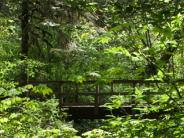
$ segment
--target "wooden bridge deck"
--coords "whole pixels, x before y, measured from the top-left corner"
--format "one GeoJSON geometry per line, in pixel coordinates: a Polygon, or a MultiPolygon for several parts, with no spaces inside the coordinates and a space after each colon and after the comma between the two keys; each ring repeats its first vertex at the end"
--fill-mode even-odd
{"type": "MultiPolygon", "coordinates": [[[[110,114],[123,116],[122,115],[133,114],[140,113],[137,111],[133,108],[141,105],[135,100],[137,96],[144,96],[144,100],[146,106],[150,105],[149,101],[155,96],[159,96],[168,93],[164,93],[162,87],[167,87],[174,84],[175,88],[178,83],[183,83],[184,80],[170,81],[148,80],[112,80],[108,82],[101,82],[94,80],[86,81],[80,83],[69,81],[46,81],[28,82],[34,84],[46,84],[53,89],[56,96],[59,100],[59,106],[62,108],[68,108],[67,112],[71,115],[71,118],[76,119],[93,119],[106,118],[106,115],[110,115],[110,114]],[[127,101],[125,103],[121,108],[112,110],[112,111],[108,110],[107,108],[102,105],[109,101],[109,97],[117,95],[124,96],[127,101]]],[[[142,106],[145,104],[141,104],[142,106]]]]}

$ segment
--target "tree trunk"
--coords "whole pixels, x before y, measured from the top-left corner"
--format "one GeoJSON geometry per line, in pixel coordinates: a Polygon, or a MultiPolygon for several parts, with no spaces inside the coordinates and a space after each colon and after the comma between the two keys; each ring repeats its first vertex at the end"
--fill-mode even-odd
{"type": "MultiPolygon", "coordinates": [[[[29,0],[22,0],[22,8],[21,23],[21,28],[22,32],[21,37],[22,37],[21,48],[21,60],[25,60],[28,56],[29,46],[29,0]]],[[[20,80],[22,85],[27,83],[27,77],[28,79],[26,70],[27,66],[25,62],[22,67],[21,75],[21,79],[20,80]]]]}

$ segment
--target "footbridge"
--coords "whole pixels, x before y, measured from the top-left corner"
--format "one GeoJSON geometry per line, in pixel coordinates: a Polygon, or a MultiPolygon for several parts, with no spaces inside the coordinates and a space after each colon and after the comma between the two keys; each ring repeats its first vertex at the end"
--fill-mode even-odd
{"type": "MultiPolygon", "coordinates": [[[[45,84],[49,87],[53,89],[55,95],[59,100],[59,108],[66,108],[71,118],[76,119],[98,119],[105,118],[110,114],[122,116],[123,115],[134,115],[140,112],[135,109],[147,107],[148,108],[152,106],[160,106],[154,101],[159,100],[165,96],[170,96],[169,90],[171,86],[177,91],[177,85],[184,82],[183,80],[172,81],[148,80],[111,80],[107,81],[97,80],[90,80],[81,82],[69,81],[45,81],[29,82],[35,84],[45,84]],[[117,96],[122,96],[121,100],[117,101],[111,99],[117,96]],[[118,109],[115,104],[120,104],[121,101],[121,105],[118,109]],[[111,110],[112,106],[114,108],[111,110]]],[[[155,116],[154,114],[150,116],[155,116]]]]}

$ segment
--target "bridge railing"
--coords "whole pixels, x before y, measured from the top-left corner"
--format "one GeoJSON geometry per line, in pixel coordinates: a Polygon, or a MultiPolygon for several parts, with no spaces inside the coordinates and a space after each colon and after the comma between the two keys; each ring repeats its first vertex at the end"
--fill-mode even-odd
{"type": "Polygon", "coordinates": [[[46,84],[50,87],[53,88],[55,94],[57,98],[59,98],[60,103],[60,107],[81,106],[93,106],[97,108],[98,107],[102,105],[106,102],[109,102],[109,97],[113,96],[114,95],[119,95],[124,96],[125,102],[125,104],[129,105],[139,104],[141,103],[137,103],[136,99],[138,98],[142,98],[142,105],[146,100],[146,104],[149,104],[149,99],[151,103],[151,101],[155,98],[159,98],[158,96],[165,94],[168,94],[161,88],[165,87],[168,87],[171,83],[171,85],[175,85],[179,83],[183,83],[184,81],[183,80],[171,81],[147,80],[113,80],[106,82],[99,81],[93,80],[88,80],[90,81],[85,81],[81,83],[79,83],[71,81],[43,81],[31,82],[29,83],[36,84],[46,84]]]}

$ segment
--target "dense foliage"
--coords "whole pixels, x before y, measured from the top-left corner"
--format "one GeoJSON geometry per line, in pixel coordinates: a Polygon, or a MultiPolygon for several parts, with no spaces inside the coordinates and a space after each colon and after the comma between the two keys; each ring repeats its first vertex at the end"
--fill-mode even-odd
{"type": "MultiPolygon", "coordinates": [[[[184,11],[184,1],[176,0],[0,0],[0,104],[0,137],[62,137],[66,138],[77,137],[95,138],[124,137],[169,137],[184,137],[184,114],[183,110],[184,96],[184,82],[177,83],[175,80],[184,79],[183,67],[184,47],[184,38],[183,33],[184,21],[183,17],[184,11]],[[73,123],[65,120],[66,113],[58,108],[59,103],[57,97],[54,93],[56,86],[52,86],[53,90],[44,84],[34,86],[28,83],[32,81],[51,80],[69,80],[80,83],[86,80],[99,80],[105,82],[111,81],[113,79],[130,79],[153,80],[167,81],[166,85],[160,85],[151,87],[145,86],[136,86],[134,97],[137,105],[141,105],[146,102],[151,102],[151,108],[136,108],[142,113],[136,116],[129,115],[122,117],[111,116],[110,119],[99,121],[99,125],[89,126],[81,125],[79,132],[73,128],[73,123]],[[156,91],[163,94],[147,99],[143,96],[144,91],[156,91]],[[157,114],[156,119],[144,117],[150,113],[157,114]]],[[[113,96],[105,105],[110,110],[119,108],[127,102],[125,97],[113,96]]],[[[123,88],[116,88],[120,91],[123,88]]]]}

